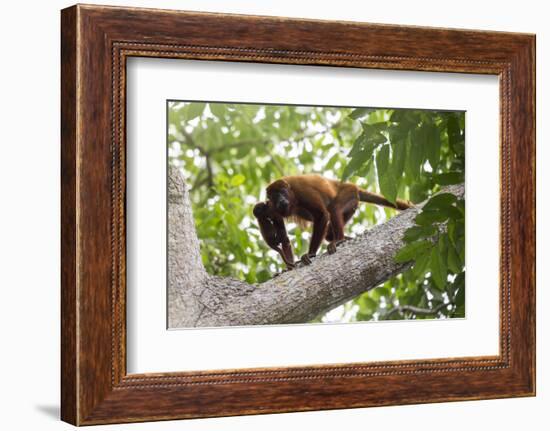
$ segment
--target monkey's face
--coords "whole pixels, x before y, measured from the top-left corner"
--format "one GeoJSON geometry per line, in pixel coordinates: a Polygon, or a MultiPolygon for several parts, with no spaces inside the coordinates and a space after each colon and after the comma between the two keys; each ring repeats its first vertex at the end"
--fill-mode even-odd
{"type": "Polygon", "coordinates": [[[281,216],[285,217],[290,215],[290,200],[289,191],[286,187],[273,192],[267,197],[273,204],[275,209],[281,216]]]}
{"type": "Polygon", "coordinates": [[[253,209],[253,213],[256,218],[267,218],[268,216],[268,204],[264,202],[260,202],[255,205],[253,209]]]}

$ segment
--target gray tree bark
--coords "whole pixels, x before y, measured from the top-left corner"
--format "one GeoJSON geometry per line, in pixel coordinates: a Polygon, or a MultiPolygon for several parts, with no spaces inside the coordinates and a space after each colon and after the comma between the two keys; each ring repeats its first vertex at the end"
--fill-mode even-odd
{"type": "MultiPolygon", "coordinates": [[[[261,284],[253,285],[232,278],[213,276],[207,273],[201,261],[199,242],[196,234],[188,191],[184,181],[177,169],[170,168],[168,186],[168,318],[169,328],[303,323],[377,286],[408,268],[411,264],[401,264],[394,262],[394,256],[404,244],[402,240],[404,232],[414,225],[414,218],[420,211],[422,205],[402,212],[385,223],[378,225],[361,235],[340,245],[336,253],[331,255],[325,254],[314,258],[310,266],[301,266],[261,284]]],[[[464,193],[464,186],[451,186],[445,190],[462,197],[464,193]]]]}

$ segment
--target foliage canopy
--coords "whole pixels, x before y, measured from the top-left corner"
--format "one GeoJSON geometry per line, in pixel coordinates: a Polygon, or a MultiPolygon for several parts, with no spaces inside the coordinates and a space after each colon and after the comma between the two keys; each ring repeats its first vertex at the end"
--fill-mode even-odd
{"type": "MultiPolygon", "coordinates": [[[[265,186],[280,176],[315,172],[330,178],[342,179],[382,194],[392,202],[398,197],[418,203],[429,199],[404,238],[406,244],[395,257],[396,261],[413,263],[409,270],[317,319],[321,322],[446,317],[464,317],[465,279],[465,202],[448,193],[435,194],[444,186],[463,182],[465,165],[465,117],[463,112],[376,108],[316,107],[305,106],[169,102],[168,110],[169,122],[168,129],[169,163],[181,168],[190,187],[195,221],[205,268],[212,274],[236,277],[251,283],[261,283],[283,267],[279,256],[264,244],[252,214],[252,205],[265,198],[265,186]]],[[[362,204],[347,228],[350,234],[359,234],[394,215],[396,210],[362,204]]],[[[287,227],[296,256],[305,253],[310,237],[309,231],[289,222],[287,227]]]]}

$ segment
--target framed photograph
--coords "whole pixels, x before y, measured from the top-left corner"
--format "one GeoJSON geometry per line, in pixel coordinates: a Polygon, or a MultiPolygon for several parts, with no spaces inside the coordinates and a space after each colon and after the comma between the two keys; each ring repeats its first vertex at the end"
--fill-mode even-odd
{"type": "Polygon", "coordinates": [[[526,396],[535,395],[535,35],[81,5],[62,10],[62,183],[62,420],[83,425],[526,396]]]}

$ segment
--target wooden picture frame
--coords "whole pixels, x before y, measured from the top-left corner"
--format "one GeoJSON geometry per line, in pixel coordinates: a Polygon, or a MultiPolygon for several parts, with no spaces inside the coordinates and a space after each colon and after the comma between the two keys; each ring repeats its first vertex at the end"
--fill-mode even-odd
{"type": "Polygon", "coordinates": [[[62,120],[61,175],[62,237],[61,420],[80,425],[360,407],[535,395],[535,35],[326,21],[79,5],[62,10],[61,43],[62,120]],[[130,56],[354,67],[359,68],[470,73],[498,75],[500,84],[501,217],[500,226],[500,355],[494,356],[274,368],[144,374],[126,374],[125,147],[125,64],[130,56]]]}

